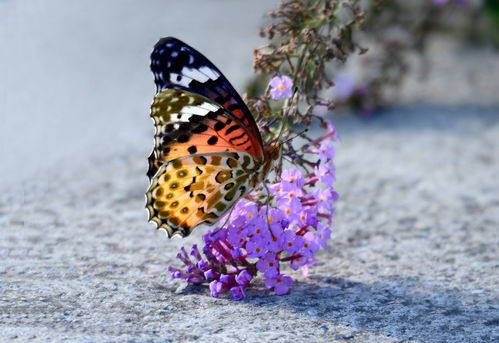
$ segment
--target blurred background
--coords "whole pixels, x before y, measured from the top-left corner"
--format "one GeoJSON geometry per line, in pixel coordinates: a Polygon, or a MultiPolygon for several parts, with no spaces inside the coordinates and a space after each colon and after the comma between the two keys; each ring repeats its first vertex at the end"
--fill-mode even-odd
{"type": "MultiPolygon", "coordinates": [[[[61,0],[2,0],[0,4],[0,66],[1,76],[0,91],[1,183],[10,184],[22,178],[33,177],[37,171],[54,166],[62,167],[61,159],[68,156],[73,163],[88,159],[89,155],[105,155],[117,150],[138,149],[145,155],[150,151],[152,124],[148,116],[148,109],[155,90],[149,67],[149,55],[155,42],[161,37],[172,35],[184,40],[201,51],[215,63],[242,94],[252,79],[252,49],[264,43],[257,32],[269,19],[263,15],[276,6],[277,1],[262,0],[230,3],[224,0],[177,2],[164,0],[143,2],[130,0],[89,1],[61,0]]],[[[428,104],[498,104],[499,60],[497,50],[498,14],[497,1],[455,0],[429,0],[418,2],[415,9],[403,2],[389,1],[382,14],[374,11],[363,38],[369,53],[354,58],[345,65],[334,65],[336,88],[331,89],[330,97],[337,97],[338,113],[350,110],[367,115],[387,105],[423,103],[428,104]],[[366,86],[373,95],[366,96],[366,86]]]]}
{"type": "Polygon", "coordinates": [[[243,91],[244,82],[251,76],[252,49],[259,43],[257,31],[263,20],[263,14],[275,5],[275,1],[259,0],[250,2],[238,1],[236,5],[228,6],[224,0],[179,2],[162,0],[148,2],[124,0],[95,1],[59,0],[1,0],[0,5],[0,39],[3,45],[0,54],[0,114],[1,118],[0,133],[2,162],[0,166],[1,182],[7,185],[18,181],[20,177],[33,177],[39,170],[55,166],[64,157],[69,157],[72,163],[78,163],[94,155],[105,155],[117,150],[124,151],[131,145],[147,156],[152,147],[153,125],[148,113],[155,91],[152,74],[149,69],[149,56],[155,43],[162,37],[172,35],[187,42],[204,53],[221,69],[238,90],[243,91]]]}

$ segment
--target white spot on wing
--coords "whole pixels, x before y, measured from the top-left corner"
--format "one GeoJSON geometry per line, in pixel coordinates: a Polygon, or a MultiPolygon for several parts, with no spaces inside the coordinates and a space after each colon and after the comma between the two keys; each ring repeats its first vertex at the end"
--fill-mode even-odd
{"type": "Polygon", "coordinates": [[[205,102],[200,105],[200,107],[207,109],[209,111],[214,112],[218,110],[218,107],[208,102],[205,102]]]}
{"type": "Polygon", "coordinates": [[[170,76],[170,82],[172,82],[174,84],[180,85],[186,87],[188,87],[190,83],[191,79],[188,77],[183,77],[182,75],[174,73],[171,73],[170,76]],[[180,75],[180,80],[177,79],[177,76],[180,75]]]}
{"type": "Polygon", "coordinates": [[[182,74],[183,74],[189,77],[202,83],[206,82],[209,78],[208,76],[196,69],[184,67],[182,70],[182,74]]]}
{"type": "Polygon", "coordinates": [[[220,76],[220,74],[214,70],[206,66],[202,66],[204,67],[199,68],[199,71],[208,76],[210,79],[215,80],[220,76]]]}
{"type": "Polygon", "coordinates": [[[187,106],[182,109],[182,114],[186,113],[194,115],[198,115],[205,116],[211,110],[198,106],[187,106]]]}

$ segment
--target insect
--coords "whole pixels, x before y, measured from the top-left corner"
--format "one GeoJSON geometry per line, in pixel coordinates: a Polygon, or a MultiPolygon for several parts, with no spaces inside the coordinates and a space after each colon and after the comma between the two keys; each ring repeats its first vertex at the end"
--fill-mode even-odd
{"type": "Polygon", "coordinates": [[[149,159],[149,168],[147,174],[150,180],[150,186],[146,193],[146,207],[149,213],[149,221],[155,222],[158,229],[163,227],[171,238],[176,233],[184,237],[190,234],[195,227],[203,223],[214,224],[234,206],[236,202],[265,180],[272,166],[272,162],[279,157],[280,148],[276,145],[265,147],[257,125],[247,106],[229,82],[215,66],[199,52],[176,38],[168,37],[159,40],[151,55],[151,67],[157,88],[150,114],[155,124],[154,147],[149,159]]]}

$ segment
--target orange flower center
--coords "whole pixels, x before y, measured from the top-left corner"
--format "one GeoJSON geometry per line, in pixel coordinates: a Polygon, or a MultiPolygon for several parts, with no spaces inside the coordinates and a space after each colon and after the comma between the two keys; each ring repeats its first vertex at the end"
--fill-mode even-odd
{"type": "Polygon", "coordinates": [[[284,90],[287,88],[282,84],[281,83],[278,87],[279,90],[284,90]]]}

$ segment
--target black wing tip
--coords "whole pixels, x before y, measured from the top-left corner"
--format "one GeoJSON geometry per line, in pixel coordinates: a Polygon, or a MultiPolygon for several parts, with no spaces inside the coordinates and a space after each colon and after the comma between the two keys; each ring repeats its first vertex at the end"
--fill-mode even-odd
{"type": "Polygon", "coordinates": [[[167,36],[167,37],[160,38],[154,47],[154,50],[157,50],[159,48],[163,48],[166,44],[170,43],[179,44],[184,46],[188,46],[186,43],[179,39],[175,37],[171,36],[167,36]]]}

